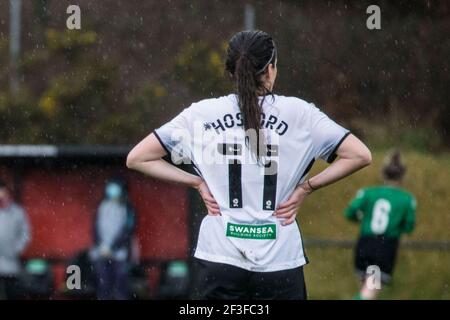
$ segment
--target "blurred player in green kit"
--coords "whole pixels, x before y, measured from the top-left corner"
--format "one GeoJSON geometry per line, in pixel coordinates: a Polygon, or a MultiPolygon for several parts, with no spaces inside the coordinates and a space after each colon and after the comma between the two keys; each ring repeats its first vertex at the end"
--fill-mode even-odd
{"type": "Polygon", "coordinates": [[[355,249],[355,264],[356,272],[362,283],[362,288],[354,298],[360,300],[369,300],[376,299],[380,290],[380,286],[374,286],[371,271],[379,267],[381,284],[386,284],[390,282],[396,258],[399,240],[403,233],[410,233],[414,230],[415,222],[416,201],[413,195],[400,187],[407,167],[402,163],[399,151],[394,151],[382,169],[382,173],[384,180],[384,185],[365,188],[360,190],[345,211],[345,217],[352,221],[361,223],[360,236],[355,249]]]}

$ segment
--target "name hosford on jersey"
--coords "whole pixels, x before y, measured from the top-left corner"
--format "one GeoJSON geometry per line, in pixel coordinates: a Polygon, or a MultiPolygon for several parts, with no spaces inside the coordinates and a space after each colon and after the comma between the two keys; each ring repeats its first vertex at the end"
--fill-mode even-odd
{"type": "MultiPolygon", "coordinates": [[[[215,129],[218,134],[220,131],[224,131],[231,128],[243,126],[242,117],[241,113],[237,113],[234,115],[229,113],[220,118],[216,119],[214,122],[206,123],[204,125],[204,130],[215,129]]],[[[277,134],[281,136],[285,134],[289,128],[287,123],[274,115],[270,115],[266,116],[266,114],[262,112],[261,117],[261,128],[266,129],[274,130],[277,134]]]]}
{"type": "MultiPolygon", "coordinates": [[[[178,129],[173,132],[171,137],[174,142],[176,141],[176,146],[171,150],[172,161],[176,164],[191,164],[192,157],[189,152],[195,152],[201,157],[195,157],[209,164],[226,164],[230,157],[239,158],[240,163],[249,164],[254,164],[258,162],[245,146],[252,144],[256,144],[256,131],[252,129],[242,131],[243,122],[242,115],[239,113],[228,113],[213,121],[209,122],[194,121],[193,126],[193,136],[188,130],[178,129]],[[245,140],[237,138],[244,136],[245,140]]],[[[278,156],[279,137],[284,135],[288,132],[289,126],[287,122],[274,115],[261,113],[261,122],[260,139],[265,146],[265,154],[261,154],[264,163],[269,163],[265,159],[269,157],[273,158],[278,156]]]]}

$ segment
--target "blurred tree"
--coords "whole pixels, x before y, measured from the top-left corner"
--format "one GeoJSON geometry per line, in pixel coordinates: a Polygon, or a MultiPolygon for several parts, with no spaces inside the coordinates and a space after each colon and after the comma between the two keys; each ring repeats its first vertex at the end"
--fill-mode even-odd
{"type": "Polygon", "coordinates": [[[56,69],[43,87],[43,91],[35,95],[24,90],[17,100],[7,94],[0,94],[0,118],[8,125],[1,128],[0,135],[2,141],[12,143],[54,143],[106,144],[110,143],[129,144],[137,140],[150,130],[149,125],[154,127],[158,125],[160,106],[167,95],[167,89],[156,83],[146,82],[118,102],[116,93],[118,64],[112,59],[96,54],[97,34],[90,31],[77,32],[73,31],[58,31],[50,28],[46,32],[46,44],[42,48],[25,52],[21,62],[21,67],[25,75],[31,75],[48,66],[50,61],[65,61],[65,67],[56,69]]]}
{"type": "Polygon", "coordinates": [[[160,125],[161,112],[166,102],[168,95],[167,89],[158,83],[146,82],[125,98],[124,105],[121,110],[109,115],[104,121],[99,122],[92,132],[93,140],[102,141],[109,143],[128,144],[134,143],[139,139],[150,133],[152,129],[160,125]]]}
{"type": "Polygon", "coordinates": [[[42,48],[25,52],[21,62],[21,67],[25,75],[33,74],[48,66],[50,61],[65,61],[66,68],[60,68],[51,75],[42,92],[35,95],[24,91],[17,100],[2,93],[0,115],[8,124],[2,133],[5,142],[76,143],[99,143],[106,142],[112,138],[101,134],[94,130],[99,123],[106,120],[113,112],[111,95],[116,78],[117,64],[110,59],[104,59],[88,49],[95,46],[97,39],[96,33],[88,31],[76,32],[67,30],[62,32],[50,28],[46,32],[46,44],[42,48]],[[39,120],[33,122],[29,120],[39,120]]]}
{"type": "Polygon", "coordinates": [[[28,92],[22,88],[17,96],[13,96],[7,92],[0,92],[0,117],[2,124],[0,127],[0,140],[4,143],[38,143],[45,140],[43,128],[46,126],[47,120],[45,116],[35,105],[34,97],[28,92]]]}
{"type": "Polygon", "coordinates": [[[69,61],[69,62],[77,58],[80,58],[80,55],[84,52],[91,46],[95,44],[97,40],[97,34],[92,31],[86,31],[70,30],[66,29],[65,31],[61,32],[51,28],[46,31],[46,37],[48,49],[54,54],[62,53],[69,61]]]}
{"type": "Polygon", "coordinates": [[[35,0],[33,1],[34,5],[34,9],[36,14],[35,14],[41,26],[47,26],[48,23],[50,19],[50,0],[35,0]]]}
{"type": "Polygon", "coordinates": [[[227,81],[228,75],[225,74],[225,63],[227,42],[223,42],[218,49],[211,44],[203,41],[188,41],[180,48],[174,60],[172,68],[174,77],[179,80],[190,89],[191,92],[197,97],[212,97],[222,95],[228,93],[231,89],[231,81],[227,81]]]}
{"type": "MultiPolygon", "coordinates": [[[[48,88],[41,97],[39,102],[39,106],[51,122],[52,125],[48,128],[51,133],[51,142],[68,143],[92,143],[97,142],[91,138],[92,130],[99,124],[110,116],[112,112],[109,101],[111,88],[114,81],[116,70],[116,65],[102,61],[99,61],[91,66],[82,65],[66,73],[56,76],[52,79],[48,88]]],[[[103,140],[108,140],[108,136],[104,136],[103,140]]]]}
{"type": "MultiPolygon", "coordinates": [[[[48,121],[36,125],[52,135],[32,137],[27,132],[15,138],[24,142],[33,141],[65,143],[131,143],[196,100],[231,92],[233,84],[224,72],[225,40],[242,28],[244,8],[243,3],[199,0],[194,3],[181,1],[168,5],[162,2],[111,1],[108,6],[89,0],[80,0],[86,18],[83,30],[74,33],[63,29],[66,16],[48,13],[65,12],[67,4],[63,1],[37,0],[24,2],[24,52],[21,63],[22,83],[27,101],[48,121]],[[157,86],[165,87],[166,95],[158,98],[157,86]],[[70,135],[68,125],[76,126],[80,133],[70,135]],[[43,27],[35,27],[37,21],[42,21],[43,27]],[[117,134],[121,130],[126,133],[124,138],[117,134]]],[[[394,2],[387,0],[380,1],[382,12],[382,29],[373,33],[365,27],[366,9],[370,1],[349,2],[344,0],[322,2],[283,0],[274,5],[267,1],[250,1],[255,9],[255,26],[273,35],[279,47],[278,78],[275,88],[277,93],[297,96],[313,102],[368,141],[387,147],[397,143],[428,150],[450,147],[449,74],[450,39],[447,32],[450,27],[450,6],[448,2],[420,0],[394,2]]],[[[16,105],[3,91],[7,84],[9,66],[3,62],[0,66],[0,93],[3,98],[2,118],[19,120],[6,115],[6,105],[16,105]]],[[[0,60],[8,60],[7,24],[0,24],[0,60]]],[[[0,12],[7,12],[7,2],[0,2],[0,12]]]]}

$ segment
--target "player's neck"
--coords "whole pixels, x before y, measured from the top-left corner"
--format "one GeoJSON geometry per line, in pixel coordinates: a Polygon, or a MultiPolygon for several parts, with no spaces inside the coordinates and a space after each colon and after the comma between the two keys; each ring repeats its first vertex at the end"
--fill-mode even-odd
{"type": "Polygon", "coordinates": [[[384,183],[387,186],[395,187],[399,187],[401,186],[401,182],[399,181],[389,180],[385,180],[384,183]]]}

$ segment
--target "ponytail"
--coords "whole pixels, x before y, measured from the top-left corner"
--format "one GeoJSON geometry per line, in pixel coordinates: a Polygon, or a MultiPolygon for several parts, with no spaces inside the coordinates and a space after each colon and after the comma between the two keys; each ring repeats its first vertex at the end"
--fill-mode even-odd
{"type": "Polygon", "coordinates": [[[245,54],[237,61],[235,75],[236,87],[239,106],[243,120],[243,125],[245,131],[252,130],[256,135],[256,141],[250,140],[250,149],[259,161],[260,157],[259,151],[260,141],[261,115],[261,107],[259,103],[259,97],[258,93],[260,86],[259,80],[257,78],[255,69],[249,57],[245,54]]]}
{"type": "Polygon", "coordinates": [[[261,156],[265,155],[264,137],[261,138],[261,118],[262,112],[261,107],[264,101],[265,95],[271,92],[264,86],[261,76],[267,69],[271,63],[275,65],[276,57],[276,49],[275,44],[271,37],[266,33],[262,31],[243,31],[234,35],[230,41],[227,53],[226,69],[233,77],[237,93],[237,99],[243,122],[243,126],[246,133],[246,145],[250,144],[250,149],[260,164],[261,156]],[[263,95],[263,100],[259,101],[260,95],[263,95]],[[256,139],[251,139],[254,137],[253,133],[256,133],[256,139]]]}
{"type": "Polygon", "coordinates": [[[389,160],[387,164],[383,167],[383,174],[386,179],[391,180],[401,180],[406,172],[406,167],[403,163],[401,159],[401,155],[399,151],[395,150],[391,155],[389,160]]]}

